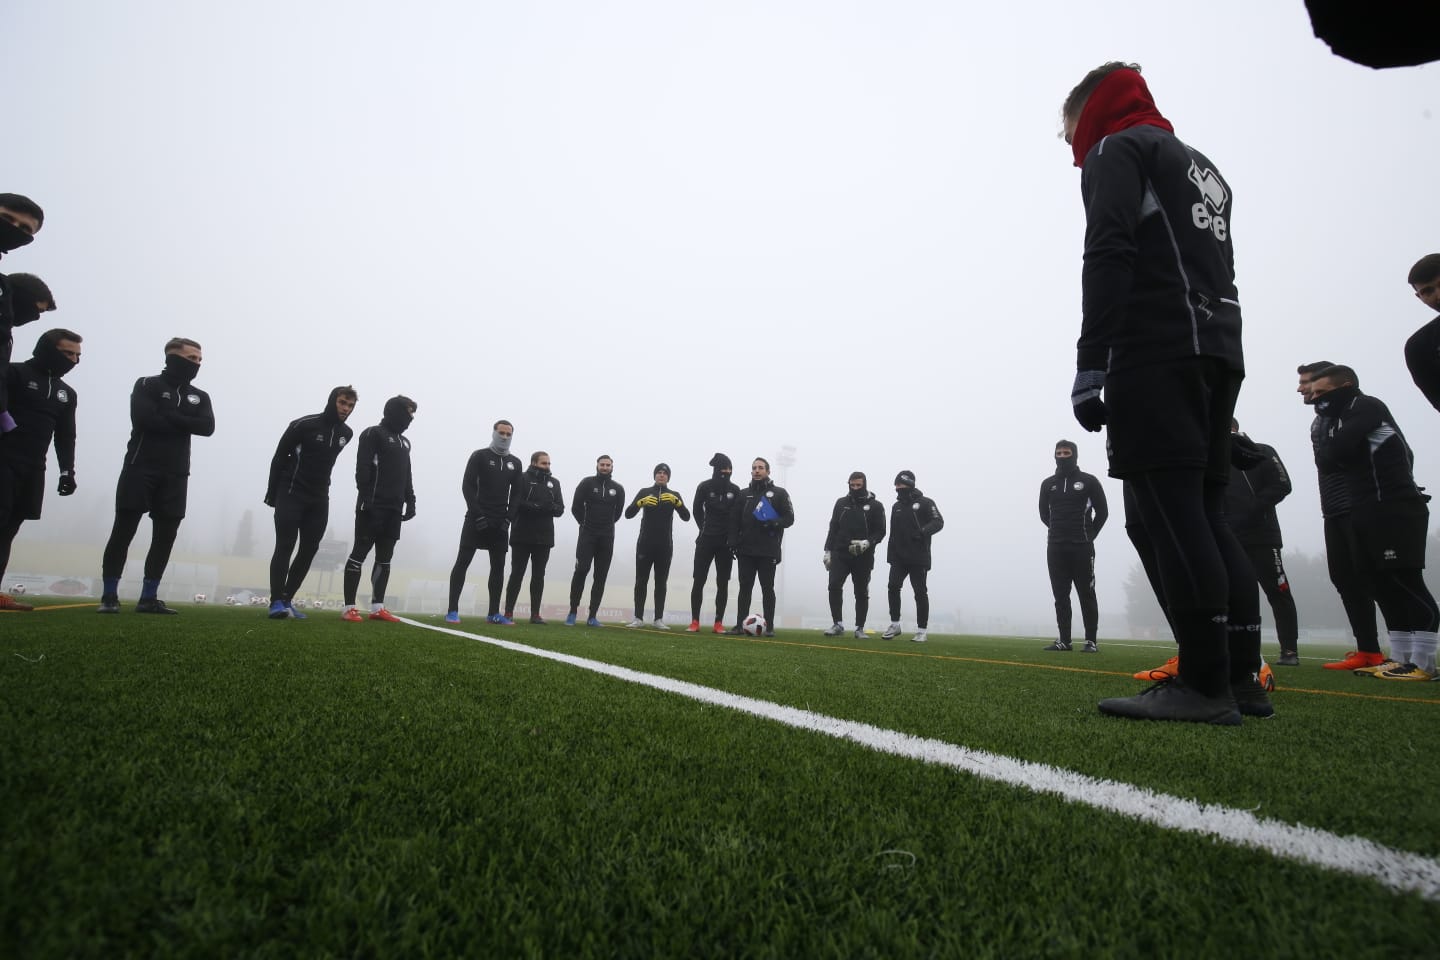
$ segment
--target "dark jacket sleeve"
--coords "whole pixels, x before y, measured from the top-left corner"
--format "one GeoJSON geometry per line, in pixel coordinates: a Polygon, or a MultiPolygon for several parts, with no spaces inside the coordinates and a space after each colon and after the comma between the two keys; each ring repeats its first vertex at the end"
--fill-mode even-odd
{"type": "Polygon", "coordinates": [[[633,519],[642,508],[639,502],[648,493],[652,491],[649,487],[638,492],[634,501],[628,504],[623,513],[624,518],[629,519],[633,519]]]}
{"type": "Polygon", "coordinates": [[[869,512],[870,517],[869,530],[872,549],[886,538],[887,528],[886,510],[877,498],[870,501],[872,508],[869,512]]]}
{"type": "Polygon", "coordinates": [[[697,487],[692,502],[696,504],[693,511],[694,518],[698,529],[703,531],[705,515],[707,510],[704,494],[706,481],[702,481],[697,487]]]}
{"type": "Polygon", "coordinates": [[[1108,349],[1124,326],[1126,305],[1131,292],[1137,247],[1136,235],[1145,182],[1138,145],[1128,138],[1108,137],[1102,150],[1091,151],[1083,168],[1081,186],[1086,218],[1082,276],[1082,329],[1077,344],[1077,369],[1105,370],[1108,349]]]}
{"type": "Polygon", "coordinates": [[[1440,322],[1432,321],[1406,341],[1404,353],[1407,366],[1416,385],[1434,408],[1440,411],[1440,342],[1440,322]]]}
{"type": "Polygon", "coordinates": [[[1276,451],[1268,446],[1262,446],[1262,450],[1267,454],[1266,458],[1252,470],[1247,471],[1256,500],[1265,507],[1273,507],[1285,499],[1292,491],[1292,484],[1285,468],[1276,451]]]}
{"type": "Polygon", "coordinates": [[[175,410],[160,403],[158,396],[147,387],[147,378],[141,377],[136,383],[131,395],[130,406],[131,423],[135,429],[148,433],[167,433],[174,434],[190,432],[184,418],[179,415],[175,410]]]}
{"type": "Polygon", "coordinates": [[[196,394],[200,397],[201,402],[192,410],[187,407],[182,407],[182,416],[186,423],[186,431],[195,436],[208,437],[214,434],[216,425],[210,395],[204,391],[196,390],[196,394]]]}
{"type": "Polygon", "coordinates": [[[465,500],[468,512],[477,513],[481,512],[478,497],[478,482],[481,459],[481,450],[473,451],[468,459],[462,479],[462,494],[465,500]]]}
{"type": "Polygon", "coordinates": [[[290,457],[290,452],[296,444],[300,434],[297,428],[297,421],[292,421],[283,432],[271,462],[265,497],[267,501],[273,498],[276,492],[281,474],[290,457]]]}
{"type": "Polygon", "coordinates": [[[559,481],[555,480],[555,486],[550,488],[553,492],[551,512],[553,517],[557,518],[563,515],[565,511],[565,507],[563,501],[562,487],[559,481]]]}
{"type": "Polygon", "coordinates": [[[75,464],[76,430],[76,407],[79,399],[73,388],[69,388],[71,400],[65,407],[65,412],[56,422],[54,434],[54,446],[57,462],[61,470],[73,473],[75,464]]]}
{"type": "Polygon", "coordinates": [[[1042,483],[1039,494],[1039,514],[1041,522],[1048,528],[1050,524],[1049,493],[1050,483],[1051,478],[1047,477],[1042,483]]]}
{"type": "Polygon", "coordinates": [[[625,500],[626,494],[623,486],[616,482],[615,486],[617,491],[614,507],[614,518],[617,523],[621,519],[624,512],[623,504],[625,500]]]}
{"type": "Polygon", "coordinates": [[[777,521],[782,529],[787,529],[793,525],[795,520],[795,516],[791,499],[787,490],[782,490],[783,496],[775,498],[784,501],[778,511],[780,515],[777,521]]]}
{"type": "Polygon", "coordinates": [[[921,535],[930,536],[939,532],[944,526],[944,520],[934,501],[929,498],[925,498],[921,512],[929,514],[928,519],[920,525],[921,535]]]}
{"type": "Polygon", "coordinates": [[[375,480],[375,470],[376,442],[373,428],[368,428],[361,432],[357,447],[355,475],[360,505],[368,504],[372,493],[375,480]]]}
{"type": "Polygon", "coordinates": [[[829,551],[837,551],[841,549],[836,543],[839,517],[842,509],[843,499],[832,508],[832,514],[827,529],[826,537],[824,542],[823,549],[829,551]]]}
{"type": "Polygon", "coordinates": [[[1092,478],[1091,489],[1091,504],[1093,511],[1090,526],[1090,536],[1092,540],[1098,536],[1108,519],[1109,515],[1107,499],[1102,486],[1097,479],[1092,478]]]}
{"type": "Polygon", "coordinates": [[[572,499],[571,510],[572,515],[576,522],[583,525],[584,521],[584,516],[583,495],[588,478],[581,481],[577,486],[572,499]]]}
{"type": "Polygon", "coordinates": [[[1316,453],[1317,464],[1326,464],[1342,468],[1362,458],[1370,435],[1383,421],[1382,407],[1370,398],[1362,395],[1338,419],[1338,424],[1327,436],[1323,437],[1316,453]]]}

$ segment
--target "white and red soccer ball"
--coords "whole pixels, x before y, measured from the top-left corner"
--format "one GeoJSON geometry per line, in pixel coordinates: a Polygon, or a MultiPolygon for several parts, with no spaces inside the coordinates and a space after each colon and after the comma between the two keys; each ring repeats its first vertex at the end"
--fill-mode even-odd
{"type": "Polygon", "coordinates": [[[765,617],[757,613],[752,613],[745,617],[741,625],[744,632],[749,635],[754,636],[760,636],[764,634],[768,626],[765,617]]]}

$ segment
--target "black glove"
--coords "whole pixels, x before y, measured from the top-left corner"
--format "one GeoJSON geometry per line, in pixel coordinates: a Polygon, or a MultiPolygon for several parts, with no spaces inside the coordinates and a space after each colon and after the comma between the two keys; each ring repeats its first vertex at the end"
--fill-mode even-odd
{"type": "Polygon", "coordinates": [[[72,472],[67,470],[61,472],[58,479],[57,487],[57,491],[60,496],[69,496],[75,492],[77,485],[72,472]]]}
{"type": "Polygon", "coordinates": [[[489,529],[491,525],[490,520],[483,515],[476,517],[472,522],[472,526],[476,532],[483,532],[489,529]]]}
{"type": "Polygon", "coordinates": [[[1104,370],[1077,370],[1072,387],[1071,398],[1073,413],[1078,423],[1088,432],[1098,432],[1106,422],[1106,411],[1101,396],[1105,380],[1104,370]]]}
{"type": "Polygon", "coordinates": [[[263,497],[263,502],[266,506],[274,508],[275,504],[275,495],[273,490],[267,490],[263,497]]]}
{"type": "Polygon", "coordinates": [[[416,504],[412,501],[407,503],[402,514],[402,522],[412,520],[416,515],[416,504]]]}

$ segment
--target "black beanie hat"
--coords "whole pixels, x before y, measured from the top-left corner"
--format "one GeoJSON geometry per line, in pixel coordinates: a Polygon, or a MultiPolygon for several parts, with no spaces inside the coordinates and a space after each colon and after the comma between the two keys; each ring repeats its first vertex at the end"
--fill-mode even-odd
{"type": "Polygon", "coordinates": [[[894,485],[901,486],[914,487],[916,482],[915,477],[913,472],[909,470],[902,470],[895,476],[894,485]]]}
{"type": "Polygon", "coordinates": [[[1058,449],[1063,447],[1070,449],[1072,456],[1078,455],[1078,448],[1075,443],[1065,439],[1060,439],[1055,444],[1055,448],[1058,449]]]}
{"type": "Polygon", "coordinates": [[[652,478],[661,471],[665,472],[668,476],[672,476],[673,474],[668,464],[661,462],[656,465],[652,471],[652,478]]]}
{"type": "Polygon", "coordinates": [[[711,459],[708,465],[717,469],[733,469],[732,463],[729,457],[722,453],[717,452],[711,459]]]}

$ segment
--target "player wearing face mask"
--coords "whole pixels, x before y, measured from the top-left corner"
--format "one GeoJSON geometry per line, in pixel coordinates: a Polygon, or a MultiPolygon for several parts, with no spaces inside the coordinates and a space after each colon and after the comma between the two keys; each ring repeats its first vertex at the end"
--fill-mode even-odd
{"type": "Polygon", "coordinates": [[[152,520],[152,542],[145,560],[141,595],[135,607],[136,613],[175,614],[158,596],[158,588],[186,509],[192,437],[213,435],[215,422],[209,394],[191,384],[201,369],[202,353],[197,341],[176,337],[165,344],[165,368],[160,375],[140,378],[131,393],[130,408],[132,431],[117,486],[115,520],[103,554],[101,613],[119,613],[118,587],[130,545],[145,512],[152,520]]]}
{"type": "Polygon", "coordinates": [[[613,479],[613,459],[605,454],[597,459],[595,476],[584,479],[578,484],[572,499],[571,514],[580,525],[576,549],[576,566],[572,578],[566,626],[575,626],[585,580],[593,563],[594,577],[586,626],[603,627],[597,617],[613,553],[616,524],[623,514],[625,500],[625,489],[613,479]]]}
{"type": "Polygon", "coordinates": [[[645,626],[644,611],[648,581],[653,568],[655,578],[655,615],[653,626],[660,629],[669,629],[663,619],[667,583],[673,552],[673,519],[678,514],[682,522],[689,522],[691,513],[679,496],[667,487],[671,473],[668,464],[660,463],[651,471],[655,484],[641,490],[623,513],[627,520],[641,513],[641,524],[636,546],[636,577],[634,591],[635,619],[627,626],[640,627],[645,626]]]}
{"type": "MultiPolygon", "coordinates": [[[[0,582],[4,576],[14,537],[25,520],[40,518],[44,491],[46,461],[53,437],[60,474],[56,492],[66,497],[76,490],[74,474],[76,393],[62,378],[79,362],[81,337],[70,330],[53,329],[40,336],[29,361],[9,365],[6,380],[19,426],[0,440],[0,582]]],[[[31,606],[0,592],[0,610],[31,610],[31,606]]]]}
{"type": "Polygon", "coordinates": [[[9,275],[0,275],[0,435],[14,429],[15,421],[9,409],[8,390],[4,387],[13,351],[13,328],[34,322],[44,313],[57,309],[53,295],[43,280],[30,274],[18,273],[9,275]]]}
{"type": "Polygon", "coordinates": [[[1070,595],[1072,584],[1079,598],[1085,637],[1084,653],[1097,653],[1098,609],[1095,592],[1094,571],[1095,552],[1093,542],[1108,518],[1108,507],[1102,487],[1094,476],[1079,470],[1076,445],[1067,440],[1060,440],[1055,446],[1055,473],[1042,482],[1039,497],[1039,516],[1048,529],[1047,562],[1057,618],[1058,639],[1042,649],[1049,651],[1071,651],[1072,613],[1070,595]]]}
{"type": "Polygon", "coordinates": [[[274,509],[276,544],[270,564],[271,604],[267,615],[272,619],[307,619],[293,604],[293,597],[303,583],[328,524],[329,490],[334,463],[354,435],[346,421],[359,397],[352,386],[336,386],[330,393],[323,411],[292,421],[283,433],[271,463],[264,503],[274,509]]]}
{"type": "Polygon", "coordinates": [[[522,464],[510,451],[514,427],[508,420],[499,420],[492,426],[492,441],[489,447],[474,452],[468,460],[462,483],[462,491],[467,505],[457,558],[451,572],[446,622],[459,623],[458,605],[470,563],[477,549],[485,549],[489,555],[490,567],[488,582],[488,623],[513,626],[514,620],[500,612],[512,503],[522,479],[522,464]]]}
{"type": "Polygon", "coordinates": [[[398,621],[385,607],[384,601],[394,548],[400,537],[402,523],[416,516],[416,502],[411,471],[410,442],[403,435],[413,421],[417,406],[409,397],[398,395],[386,401],[381,422],[362,431],[357,441],[356,470],[357,497],[353,546],[344,568],[344,608],[341,618],[349,623],[363,620],[356,607],[356,598],[364,562],[371,549],[376,551],[371,573],[372,593],[369,619],[390,622],[398,621]]]}
{"type": "Polygon", "coordinates": [[[897,500],[892,508],[887,558],[890,568],[887,586],[887,596],[891,621],[881,639],[894,639],[901,635],[901,590],[906,579],[910,580],[916,608],[916,629],[911,641],[921,643],[927,642],[929,604],[927,583],[932,560],[931,545],[933,536],[944,528],[944,520],[934,500],[925,496],[916,486],[916,476],[911,470],[901,470],[893,480],[897,500]]]}
{"type": "Polygon", "coordinates": [[[515,607],[527,569],[533,564],[530,586],[531,613],[529,623],[539,625],[547,624],[541,613],[545,574],[549,556],[555,541],[554,520],[563,515],[565,509],[560,482],[551,474],[551,458],[547,452],[538,451],[532,454],[530,464],[510,501],[510,517],[511,571],[506,586],[505,617],[513,620],[515,607]]]}
{"type": "Polygon", "coordinates": [[[843,589],[847,579],[852,580],[855,600],[856,627],[854,633],[855,639],[864,639],[864,628],[869,606],[868,590],[874,565],[875,548],[886,536],[885,510],[867,486],[865,473],[855,471],[848,477],[848,493],[835,502],[824,545],[823,563],[828,573],[828,599],[833,625],[823,633],[829,637],[840,637],[845,631],[842,620],[843,589]]]}
{"type": "Polygon", "coordinates": [[[691,502],[697,528],[691,597],[691,619],[687,632],[695,633],[700,631],[700,615],[705,585],[712,563],[716,573],[716,594],[713,633],[723,634],[728,591],[734,556],[727,544],[731,513],[739,502],[741,489],[731,481],[733,466],[729,456],[717,452],[709,462],[713,472],[712,477],[700,483],[691,502]]]}

